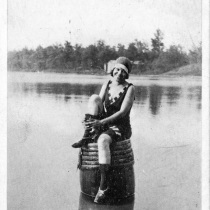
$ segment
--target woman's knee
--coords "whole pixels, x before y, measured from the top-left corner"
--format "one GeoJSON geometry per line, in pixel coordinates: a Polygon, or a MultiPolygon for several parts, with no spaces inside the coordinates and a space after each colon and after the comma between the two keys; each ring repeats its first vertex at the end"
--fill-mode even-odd
{"type": "Polygon", "coordinates": [[[103,134],[99,137],[98,142],[98,147],[101,148],[109,148],[109,147],[111,143],[112,142],[111,137],[107,136],[109,135],[103,134]]]}
{"type": "Polygon", "coordinates": [[[100,97],[97,95],[95,94],[91,96],[88,103],[88,110],[90,113],[91,114],[96,115],[101,113],[103,109],[103,106],[102,101],[100,97]]]}
{"type": "Polygon", "coordinates": [[[89,99],[89,103],[101,104],[102,102],[102,101],[99,95],[95,94],[93,94],[89,99]]]}

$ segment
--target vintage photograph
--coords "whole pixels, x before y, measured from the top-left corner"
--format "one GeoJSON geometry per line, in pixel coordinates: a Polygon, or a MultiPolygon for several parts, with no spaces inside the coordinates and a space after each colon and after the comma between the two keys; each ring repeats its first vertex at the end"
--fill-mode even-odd
{"type": "Polygon", "coordinates": [[[203,55],[202,28],[202,0],[61,0],[7,0],[7,8],[7,120],[7,210],[77,210],[109,210],[202,210],[202,77],[203,73],[202,60],[203,55]]]}

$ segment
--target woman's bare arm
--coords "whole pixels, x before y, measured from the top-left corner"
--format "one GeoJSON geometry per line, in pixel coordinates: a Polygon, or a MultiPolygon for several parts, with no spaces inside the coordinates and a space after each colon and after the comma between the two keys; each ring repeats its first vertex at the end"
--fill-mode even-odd
{"type": "Polygon", "coordinates": [[[99,95],[102,101],[103,103],[105,99],[106,88],[108,83],[109,82],[105,82],[102,87],[100,92],[99,95]]]}

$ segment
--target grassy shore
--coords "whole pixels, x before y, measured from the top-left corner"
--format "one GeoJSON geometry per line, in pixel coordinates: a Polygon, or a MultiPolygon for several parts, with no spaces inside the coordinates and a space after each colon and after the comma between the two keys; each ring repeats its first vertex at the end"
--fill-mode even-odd
{"type": "Polygon", "coordinates": [[[184,76],[202,76],[202,68],[201,64],[189,64],[191,65],[184,66],[173,70],[168,72],[164,73],[164,75],[169,75],[184,76]]]}
{"type": "MultiPolygon", "coordinates": [[[[164,72],[160,70],[152,71],[141,72],[138,70],[137,72],[137,69],[133,69],[132,73],[130,74],[135,75],[142,75],[146,76],[153,75],[169,75],[174,76],[202,76],[202,68],[201,64],[197,63],[198,64],[192,64],[184,66],[171,70],[167,72],[164,72]]],[[[92,69],[88,70],[78,69],[54,69],[38,70],[34,69],[34,70],[23,69],[19,70],[14,69],[12,70],[8,69],[8,71],[12,71],[31,72],[36,72],[55,73],[62,73],[79,74],[98,75],[107,75],[107,73],[102,69],[92,69]]]]}

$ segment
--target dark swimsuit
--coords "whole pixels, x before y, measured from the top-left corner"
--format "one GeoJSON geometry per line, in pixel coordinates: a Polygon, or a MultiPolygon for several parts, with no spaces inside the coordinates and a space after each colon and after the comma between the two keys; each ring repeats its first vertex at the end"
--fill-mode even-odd
{"type": "MultiPolygon", "coordinates": [[[[126,114],[124,117],[122,117],[113,123],[109,124],[102,133],[104,133],[108,135],[112,138],[113,141],[121,141],[130,138],[132,133],[131,129],[130,120],[130,109],[126,114]]],[[[124,87],[117,97],[116,97],[113,99],[111,99],[110,92],[110,85],[112,82],[113,81],[109,81],[106,88],[105,97],[104,104],[103,102],[104,108],[103,117],[101,118],[106,118],[112,115],[118,111],[120,110],[122,104],[128,89],[131,85],[133,85],[134,84],[130,83],[124,87]]]]}

